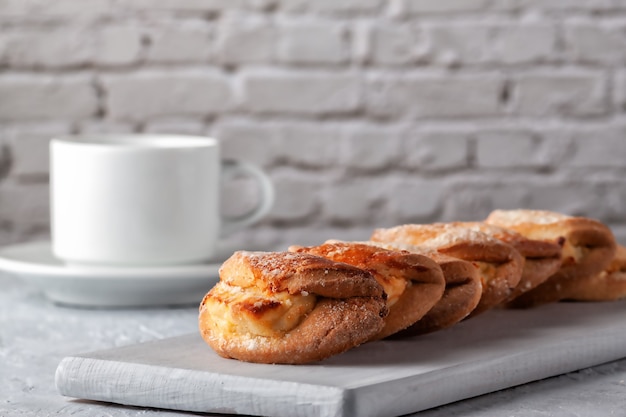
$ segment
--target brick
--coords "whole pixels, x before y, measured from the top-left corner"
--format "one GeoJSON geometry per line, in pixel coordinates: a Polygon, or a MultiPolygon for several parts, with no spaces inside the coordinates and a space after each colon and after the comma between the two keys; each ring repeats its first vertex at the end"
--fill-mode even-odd
{"type": "MultiPolygon", "coordinates": [[[[19,242],[14,236],[13,230],[14,226],[12,220],[3,218],[0,212],[0,246],[7,246],[19,242]]],[[[2,192],[0,189],[0,194],[2,192]]]]}
{"type": "Polygon", "coordinates": [[[3,183],[0,189],[0,225],[10,225],[11,240],[16,241],[22,241],[30,239],[34,236],[40,236],[48,234],[49,228],[49,220],[50,216],[49,211],[50,203],[49,188],[47,183],[31,183],[25,184],[3,183]]]}
{"type": "Polygon", "coordinates": [[[340,165],[358,170],[373,171],[380,170],[391,167],[399,160],[400,144],[404,134],[403,130],[395,127],[385,127],[373,125],[356,125],[344,129],[344,145],[341,157],[340,165]]]}
{"type": "Polygon", "coordinates": [[[4,139],[5,133],[0,129],[0,182],[4,180],[9,176],[13,167],[13,154],[10,147],[8,143],[8,139],[4,139]]]}
{"type": "Polygon", "coordinates": [[[373,115],[381,117],[397,117],[407,115],[414,118],[436,118],[493,116],[499,113],[499,98],[504,83],[500,76],[489,74],[484,75],[458,76],[399,76],[395,77],[385,76],[379,76],[370,78],[367,86],[366,97],[368,111],[373,115]]]}
{"type": "Polygon", "coordinates": [[[491,39],[490,53],[492,56],[493,61],[508,64],[515,64],[535,62],[542,62],[554,60],[557,40],[555,27],[551,25],[537,24],[529,24],[525,25],[501,25],[497,27],[491,39]]]}
{"type": "Polygon", "coordinates": [[[301,221],[311,217],[315,212],[319,205],[319,198],[317,190],[320,190],[320,182],[318,177],[314,176],[298,175],[294,172],[290,170],[289,171],[280,173],[273,176],[273,180],[276,192],[276,198],[274,206],[268,219],[291,222],[289,221],[301,221]]]}
{"type": "Polygon", "coordinates": [[[528,201],[528,187],[513,181],[509,178],[503,183],[494,178],[491,182],[487,180],[471,182],[464,180],[451,187],[446,197],[441,220],[446,221],[480,221],[485,219],[490,212],[496,209],[515,209],[527,207],[528,201]]]}
{"type": "Polygon", "coordinates": [[[624,28],[615,28],[601,27],[596,24],[571,24],[565,26],[564,33],[565,50],[570,59],[576,62],[596,64],[623,64],[626,59],[626,32],[624,28]]]}
{"type": "Polygon", "coordinates": [[[279,61],[290,64],[337,64],[346,62],[349,56],[349,48],[346,29],[343,25],[325,22],[295,22],[286,24],[281,24],[278,29],[279,33],[278,52],[279,61]]]}
{"type": "Polygon", "coordinates": [[[472,12],[485,10],[491,3],[489,0],[447,0],[443,1],[437,0],[400,0],[401,7],[408,16],[418,16],[422,14],[435,13],[449,13],[472,12]]]}
{"type": "Polygon", "coordinates": [[[615,8],[615,5],[612,0],[516,0],[518,7],[533,9],[543,9],[553,11],[596,11],[611,10],[615,8]]]}
{"type": "Polygon", "coordinates": [[[270,12],[274,11],[277,7],[277,0],[247,0],[247,8],[257,12],[270,12]]]}
{"type": "Polygon", "coordinates": [[[42,2],[35,0],[3,0],[0,4],[2,11],[2,15],[8,17],[40,20],[50,18],[68,17],[85,19],[86,18],[95,18],[99,16],[110,14],[115,8],[115,0],[90,0],[88,4],[81,0],[59,0],[42,2]]]}
{"type": "Polygon", "coordinates": [[[233,102],[233,94],[228,80],[224,75],[202,71],[145,71],[128,74],[102,77],[106,93],[107,114],[115,119],[126,120],[141,120],[157,116],[204,116],[225,111],[231,107],[233,102]]]}
{"type": "Polygon", "coordinates": [[[469,136],[467,132],[442,131],[413,131],[408,134],[402,146],[402,166],[412,169],[417,169],[427,171],[432,171],[467,168],[469,159],[469,136]]]}
{"type": "Polygon", "coordinates": [[[539,140],[532,133],[523,131],[490,131],[476,134],[476,163],[478,167],[493,168],[507,168],[530,167],[541,165],[541,161],[537,161],[537,149],[539,146],[539,140]]]}
{"type": "Polygon", "coordinates": [[[616,168],[624,167],[624,163],[626,154],[626,126],[604,126],[596,128],[587,128],[577,129],[573,134],[573,141],[576,151],[569,160],[565,162],[568,166],[580,168],[607,168],[611,167],[616,168]]]}
{"type": "Polygon", "coordinates": [[[141,50],[141,34],[137,28],[122,26],[110,26],[95,30],[85,27],[42,29],[36,29],[9,33],[5,40],[3,59],[9,65],[14,67],[39,68],[63,68],[81,66],[93,62],[98,64],[111,65],[130,64],[138,61],[141,50]]]}
{"type": "Polygon", "coordinates": [[[619,112],[626,110],[626,71],[622,70],[620,71],[616,71],[615,75],[614,86],[614,90],[612,94],[611,100],[619,112]]]}
{"type": "Polygon", "coordinates": [[[95,36],[94,56],[93,60],[96,64],[103,65],[126,65],[138,62],[142,49],[142,33],[138,28],[127,26],[117,26],[112,26],[106,27],[97,32],[95,36]]]}
{"type": "Polygon", "coordinates": [[[4,66],[8,66],[8,49],[9,36],[6,35],[0,38],[0,65],[4,66]]]}
{"type": "Polygon", "coordinates": [[[3,41],[4,45],[0,60],[5,61],[9,66],[21,68],[25,67],[30,68],[34,67],[41,68],[61,68],[82,65],[86,63],[92,55],[93,47],[93,36],[85,29],[78,29],[55,28],[51,29],[36,29],[5,32],[3,41]]]}
{"type": "Polygon", "coordinates": [[[241,18],[235,19],[226,19],[220,23],[218,30],[218,35],[216,41],[217,57],[219,62],[230,64],[268,63],[275,61],[276,49],[276,45],[278,38],[276,29],[271,25],[269,21],[263,19],[241,18]]]}
{"type": "Polygon", "coordinates": [[[573,141],[573,134],[579,128],[543,126],[539,129],[533,130],[499,129],[480,131],[473,135],[475,143],[475,164],[478,169],[523,169],[542,170],[557,166],[565,166],[575,153],[575,147],[573,141]]]}
{"type": "Polygon", "coordinates": [[[416,28],[406,25],[401,25],[387,26],[379,25],[372,27],[370,35],[370,59],[374,64],[391,65],[404,65],[414,62],[423,55],[425,46],[421,42],[421,36],[416,28]]]}
{"type": "Polygon", "coordinates": [[[483,62],[489,59],[491,35],[491,27],[483,25],[451,24],[442,24],[440,25],[430,25],[425,27],[425,35],[428,40],[430,54],[435,62],[446,65],[471,64],[483,62]]]}
{"type": "Polygon", "coordinates": [[[90,78],[81,76],[55,76],[5,75],[0,77],[0,120],[26,120],[59,118],[60,119],[74,120],[94,115],[98,108],[98,101],[95,89],[90,78]]]}
{"type": "Polygon", "coordinates": [[[26,14],[31,11],[28,9],[33,6],[28,2],[24,0],[1,0],[0,4],[2,11],[2,17],[9,17],[13,18],[20,15],[26,14]]]}
{"type": "Polygon", "coordinates": [[[489,62],[511,64],[547,61],[553,59],[556,48],[556,31],[553,26],[542,24],[510,24],[506,25],[480,24],[447,24],[426,25],[426,35],[429,40],[429,45],[434,61],[446,65],[476,64],[489,62]]]}
{"type": "Polygon", "coordinates": [[[93,17],[101,15],[107,15],[113,12],[116,6],[115,0],[90,0],[88,4],[80,0],[55,0],[52,2],[40,2],[35,0],[30,2],[37,8],[34,12],[46,15],[80,17],[89,16],[93,17]]]}
{"type": "MultiPolygon", "coordinates": [[[[525,0],[501,0],[492,2],[489,6],[489,10],[496,12],[514,12],[516,13],[525,12],[524,8],[525,8],[525,0]]],[[[529,0],[534,1],[536,0],[529,0]]]]}
{"type": "Polygon", "coordinates": [[[217,12],[226,10],[239,9],[245,8],[248,3],[248,0],[121,0],[121,6],[133,10],[141,10],[139,11],[152,10],[178,11],[195,12],[217,12]]]}
{"type": "Polygon", "coordinates": [[[593,184],[573,182],[556,182],[548,183],[544,181],[526,185],[529,197],[527,208],[549,210],[570,215],[582,215],[586,213],[594,213],[598,207],[602,205],[603,195],[600,194],[600,189],[596,188],[593,184]]]}
{"type": "Polygon", "coordinates": [[[300,12],[338,14],[349,14],[372,13],[380,10],[384,4],[384,0],[318,0],[314,1],[306,0],[279,0],[279,6],[280,10],[293,13],[300,12]]]}
{"type": "Polygon", "coordinates": [[[390,181],[386,188],[389,190],[388,203],[391,218],[395,218],[395,224],[415,222],[419,223],[433,221],[444,200],[447,186],[445,182],[439,179],[405,178],[390,181]]]}
{"type": "Polygon", "coordinates": [[[533,133],[540,138],[541,142],[536,151],[534,156],[538,166],[543,166],[544,168],[564,166],[567,160],[574,154],[575,150],[573,139],[573,132],[579,129],[577,127],[559,128],[551,128],[547,126],[543,126],[533,133]]]}
{"type": "MultiPolygon", "coordinates": [[[[592,216],[607,223],[624,223],[624,218],[623,214],[626,210],[626,190],[622,178],[613,180],[607,179],[602,181],[602,183],[595,183],[596,194],[602,196],[599,207],[595,207],[592,216]]],[[[616,238],[624,244],[622,238],[626,236],[623,232],[626,230],[612,230],[616,238]]]]}
{"type": "Polygon", "coordinates": [[[279,141],[274,151],[280,159],[289,164],[313,168],[329,167],[336,164],[338,160],[341,136],[339,129],[335,126],[316,123],[292,123],[288,124],[282,124],[278,127],[279,135],[279,141]]]}
{"type": "Polygon", "coordinates": [[[213,52],[213,44],[212,39],[213,33],[212,28],[207,25],[206,22],[196,21],[186,21],[174,24],[161,25],[151,30],[148,36],[149,44],[146,55],[146,60],[150,62],[176,63],[177,62],[206,62],[213,52]]]}
{"type": "Polygon", "coordinates": [[[365,222],[372,219],[376,204],[382,199],[381,192],[385,188],[375,182],[381,182],[371,179],[366,180],[353,180],[345,182],[335,183],[331,189],[327,190],[323,207],[323,214],[325,219],[331,222],[350,224],[365,222]]]}
{"type": "Polygon", "coordinates": [[[372,23],[363,20],[362,21],[354,22],[350,27],[351,54],[350,61],[353,65],[363,66],[370,63],[370,53],[371,43],[370,39],[372,23]]]}
{"type": "Polygon", "coordinates": [[[14,127],[9,131],[8,136],[10,140],[13,158],[12,175],[19,177],[29,177],[34,178],[47,176],[49,172],[49,143],[52,138],[59,136],[63,136],[71,133],[70,125],[60,123],[50,123],[38,125],[14,127]]]}
{"type": "Polygon", "coordinates": [[[147,133],[193,135],[206,136],[206,127],[204,122],[198,120],[174,119],[167,119],[165,120],[158,120],[147,123],[143,131],[147,133]]]}
{"type": "Polygon", "coordinates": [[[356,75],[331,73],[295,73],[270,72],[248,74],[243,78],[244,96],[244,107],[256,113],[277,113],[314,115],[347,113],[356,111],[360,105],[360,80],[356,75]]]}
{"type": "Polygon", "coordinates": [[[572,116],[588,116],[604,114],[607,110],[608,99],[606,91],[606,80],[601,72],[586,72],[584,73],[557,73],[529,74],[521,76],[514,80],[514,97],[513,110],[515,114],[526,116],[549,116],[553,115],[572,116]]]}
{"type": "Polygon", "coordinates": [[[115,121],[107,120],[85,120],[87,121],[80,122],[77,126],[78,133],[86,133],[90,134],[95,133],[131,133],[135,132],[135,127],[133,124],[115,121]]]}
{"type": "Polygon", "coordinates": [[[230,121],[219,122],[213,129],[213,136],[220,141],[222,154],[225,158],[239,158],[256,164],[261,166],[268,167],[274,164],[277,156],[276,153],[280,139],[280,134],[279,130],[275,124],[249,121],[234,120],[230,121]]]}

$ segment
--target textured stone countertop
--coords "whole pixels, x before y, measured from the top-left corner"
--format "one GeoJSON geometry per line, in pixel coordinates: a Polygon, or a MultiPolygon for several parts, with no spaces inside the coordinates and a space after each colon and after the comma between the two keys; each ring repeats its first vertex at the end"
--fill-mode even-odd
{"type": "MultiPolygon", "coordinates": [[[[0,416],[112,416],[180,416],[197,414],[122,406],[60,397],[54,386],[55,369],[62,358],[69,355],[169,337],[196,331],[197,308],[130,309],[106,310],[76,309],[54,305],[44,298],[37,289],[9,276],[0,275],[0,416]]],[[[515,416],[626,416],[626,359],[619,361],[513,388],[419,413],[421,417],[440,417],[454,415],[490,417],[515,416]]]]}

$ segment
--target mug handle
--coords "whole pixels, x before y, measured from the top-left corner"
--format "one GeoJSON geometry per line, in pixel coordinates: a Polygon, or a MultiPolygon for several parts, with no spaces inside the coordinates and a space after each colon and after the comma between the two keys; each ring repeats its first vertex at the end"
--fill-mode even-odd
{"type": "Polygon", "coordinates": [[[256,179],[260,189],[260,200],[255,209],[250,212],[234,218],[228,218],[222,217],[221,235],[224,236],[231,234],[249,225],[254,223],[267,214],[273,205],[275,193],[273,184],[265,172],[254,165],[238,160],[230,159],[222,160],[222,173],[223,177],[234,176],[239,173],[250,175],[256,179]]]}

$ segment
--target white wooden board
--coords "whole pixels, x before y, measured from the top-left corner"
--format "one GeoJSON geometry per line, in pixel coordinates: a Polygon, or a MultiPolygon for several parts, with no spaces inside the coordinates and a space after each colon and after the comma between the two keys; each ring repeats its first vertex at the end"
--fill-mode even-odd
{"type": "Polygon", "coordinates": [[[315,364],[302,366],[250,364],[218,357],[196,334],[68,357],[59,364],[56,375],[57,389],[65,396],[131,405],[191,411],[288,417],[307,416],[396,416],[418,411],[540,379],[626,357],[626,302],[606,303],[567,303],[553,304],[530,310],[493,310],[443,331],[411,339],[369,343],[346,353],[315,364]]]}

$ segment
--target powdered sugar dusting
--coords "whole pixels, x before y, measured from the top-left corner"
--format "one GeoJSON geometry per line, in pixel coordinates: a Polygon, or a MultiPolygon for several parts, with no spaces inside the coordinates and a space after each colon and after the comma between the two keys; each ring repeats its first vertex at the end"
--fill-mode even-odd
{"type": "Polygon", "coordinates": [[[507,238],[510,240],[516,238],[523,238],[520,234],[512,230],[508,229],[495,225],[485,223],[481,222],[455,222],[454,225],[487,234],[489,236],[499,239],[507,238]]]}
{"type": "Polygon", "coordinates": [[[252,266],[258,269],[262,272],[262,276],[272,279],[293,272],[298,269],[298,265],[305,255],[292,252],[258,252],[240,251],[239,254],[243,257],[247,259],[252,266]]]}
{"type": "Polygon", "coordinates": [[[379,247],[384,249],[393,250],[401,250],[426,256],[431,255],[435,252],[432,248],[422,246],[414,245],[402,242],[385,242],[367,241],[362,243],[368,244],[379,247]]]}
{"type": "Polygon", "coordinates": [[[442,248],[454,246],[460,243],[467,242],[482,242],[499,243],[496,239],[491,237],[480,231],[467,228],[459,227],[450,225],[446,225],[441,232],[435,237],[424,241],[421,244],[427,247],[434,248],[442,248]]]}
{"type": "Polygon", "coordinates": [[[491,213],[487,220],[497,224],[516,225],[527,223],[538,224],[550,224],[559,222],[572,217],[570,216],[550,211],[538,210],[529,210],[520,209],[516,210],[496,210],[491,213]]]}
{"type": "Polygon", "coordinates": [[[398,242],[435,249],[450,247],[467,241],[479,243],[498,243],[498,240],[486,234],[474,229],[460,226],[452,223],[436,223],[432,224],[412,224],[399,226],[389,229],[378,229],[373,236],[376,240],[392,242],[394,246],[398,242]]]}
{"type": "Polygon", "coordinates": [[[250,351],[257,349],[257,345],[258,345],[256,337],[249,337],[251,338],[246,338],[242,339],[242,344],[244,348],[250,351]]]}

